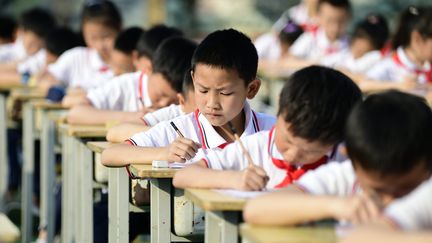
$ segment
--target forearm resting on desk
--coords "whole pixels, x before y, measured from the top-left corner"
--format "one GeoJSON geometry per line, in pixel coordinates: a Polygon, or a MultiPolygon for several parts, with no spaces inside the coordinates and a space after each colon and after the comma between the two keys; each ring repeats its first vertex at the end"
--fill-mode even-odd
{"type": "Polygon", "coordinates": [[[107,121],[112,121],[126,122],[132,120],[143,115],[139,112],[128,112],[109,110],[104,110],[98,109],[90,105],[79,105],[74,107],[69,111],[68,116],[68,122],[71,124],[99,125],[104,125],[107,121]]]}
{"type": "Polygon", "coordinates": [[[164,147],[157,148],[133,146],[125,143],[116,145],[104,150],[101,157],[103,165],[110,167],[120,167],[125,166],[131,164],[151,164],[153,160],[166,160],[166,148],[164,147]]]}
{"type": "Polygon", "coordinates": [[[336,210],[335,197],[315,196],[304,194],[297,188],[293,186],[289,186],[288,188],[266,194],[250,200],[245,206],[243,215],[246,222],[253,224],[264,225],[293,225],[313,221],[331,218],[335,218],[336,210]]]}
{"type": "Polygon", "coordinates": [[[116,125],[110,129],[109,130],[106,137],[107,141],[112,142],[122,142],[131,137],[135,134],[141,132],[145,131],[149,129],[149,127],[145,125],[141,122],[141,124],[133,123],[124,123],[116,125]]]}

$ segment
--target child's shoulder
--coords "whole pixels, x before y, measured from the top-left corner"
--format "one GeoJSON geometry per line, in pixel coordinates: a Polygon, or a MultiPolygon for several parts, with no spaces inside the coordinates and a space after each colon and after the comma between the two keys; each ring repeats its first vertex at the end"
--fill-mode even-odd
{"type": "Polygon", "coordinates": [[[260,130],[267,130],[271,129],[274,125],[276,121],[276,117],[272,115],[255,111],[253,112],[259,124],[260,128],[260,130]]]}

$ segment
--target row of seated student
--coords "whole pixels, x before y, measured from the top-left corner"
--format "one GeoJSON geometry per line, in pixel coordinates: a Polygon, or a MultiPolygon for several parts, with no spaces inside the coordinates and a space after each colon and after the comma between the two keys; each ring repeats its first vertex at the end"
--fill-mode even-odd
{"type": "MultiPolygon", "coordinates": [[[[411,207],[421,198],[426,197],[425,202],[430,201],[430,184],[419,185],[430,178],[430,156],[420,149],[428,146],[429,131],[426,126],[411,126],[413,120],[429,125],[430,111],[420,98],[394,91],[370,97],[361,104],[361,90],[350,78],[338,71],[320,66],[313,66],[301,69],[287,80],[281,92],[277,117],[254,111],[247,102],[259,92],[261,82],[257,77],[259,47],[241,32],[231,29],[215,31],[197,45],[183,36],[180,30],[164,26],[156,26],[146,31],[138,28],[130,28],[122,31],[122,18],[112,1],[85,4],[82,14],[82,29],[86,47],[77,47],[67,51],[54,63],[47,66],[39,77],[39,86],[46,88],[56,85],[70,88],[62,104],[71,108],[67,121],[77,124],[103,124],[113,120],[125,122],[109,130],[108,140],[118,142],[126,141],[102,152],[102,162],[108,166],[123,166],[133,163],[146,163],[153,160],[167,160],[171,162],[197,162],[177,172],[173,182],[176,187],[221,188],[252,190],[288,188],[251,201],[246,208],[245,218],[248,222],[270,224],[291,224],[328,217],[367,223],[381,212],[386,212],[401,229],[430,229],[430,210],[426,204],[422,206],[423,218],[412,212],[397,218],[403,209],[411,207]],[[313,182],[314,174],[333,177],[326,172],[339,173],[334,167],[349,171],[341,180],[349,180],[342,190],[353,203],[347,203],[346,212],[337,212],[345,215],[312,213],[315,217],[289,222],[289,217],[263,217],[257,208],[271,216],[273,212],[266,200],[281,197],[280,204],[285,205],[286,199],[299,188],[314,196],[315,189],[331,194],[324,186],[313,182]],[[422,141],[421,146],[404,147],[396,142],[407,141],[412,137],[397,131],[408,131],[411,135],[421,128],[423,132],[418,139],[422,141]],[[358,146],[367,151],[360,155],[353,153],[353,145],[349,143],[350,131],[357,137],[364,138],[358,146]],[[235,129],[253,159],[249,160],[231,134],[231,126],[235,129]],[[384,164],[389,158],[410,158],[415,166],[407,168],[405,159],[399,164],[384,164]],[[414,169],[421,169],[415,178],[408,176],[395,185],[394,178],[414,169]],[[367,161],[371,155],[378,156],[378,172],[372,164],[365,167],[356,160],[367,161]],[[345,159],[337,147],[345,141],[353,164],[345,159]],[[179,137],[171,125],[171,120],[186,137],[179,137]],[[300,184],[303,178],[310,180],[312,189],[300,184]],[[363,110],[370,100],[372,115],[363,110]],[[377,153],[368,147],[369,143],[381,148],[377,153]],[[407,111],[423,110],[423,115],[407,111]],[[370,180],[364,182],[359,172],[370,180]],[[388,179],[383,171],[391,173],[388,179]],[[350,184],[356,185],[347,191],[350,184]]],[[[387,40],[388,30],[384,19],[378,15],[370,15],[357,26],[349,52],[347,39],[341,37],[350,13],[349,1],[322,0],[317,3],[317,19],[299,27],[290,19],[279,36],[294,46],[280,48],[286,51],[302,45],[318,48],[323,41],[328,47],[310,52],[343,55],[329,66],[333,67],[351,55],[353,61],[359,58],[363,50],[379,50],[387,40]],[[292,32],[299,41],[303,39],[305,44],[296,44],[292,39],[292,32]],[[375,38],[369,33],[380,33],[387,38],[375,38]],[[324,39],[333,35],[334,45],[324,39]]],[[[429,9],[409,8],[402,15],[399,28],[409,34],[410,39],[398,43],[407,58],[413,53],[420,54],[423,62],[429,65],[426,49],[430,39],[427,31],[431,21],[429,9]],[[408,17],[412,21],[409,26],[404,23],[408,17]]],[[[96,243],[107,238],[107,212],[102,208],[95,218],[102,230],[94,234],[96,243]]],[[[290,61],[301,61],[298,67],[322,62],[300,60],[288,54],[283,57],[290,61]]],[[[131,217],[131,239],[135,236],[139,220],[131,217]]],[[[0,70],[15,70],[18,61],[0,65],[0,70]]],[[[407,66],[398,64],[399,69],[410,71],[407,66]]],[[[286,207],[298,208],[299,203],[286,207]]],[[[357,76],[347,73],[357,81],[357,76]]],[[[349,65],[359,66],[354,61],[349,65]]]]}
{"type": "Polygon", "coordinates": [[[305,0],[299,5],[294,7],[285,13],[277,23],[271,32],[259,37],[255,42],[261,60],[260,65],[263,70],[278,63],[278,67],[293,69],[313,64],[319,64],[339,69],[352,78],[364,89],[385,89],[389,88],[406,89],[412,89],[419,85],[432,83],[432,69],[429,64],[432,59],[430,51],[432,30],[429,23],[432,16],[432,9],[428,7],[408,7],[400,14],[396,30],[392,35],[390,33],[386,19],[378,13],[370,13],[363,19],[356,23],[350,39],[346,32],[346,27],[350,20],[352,13],[350,2],[346,0],[305,0]]]}

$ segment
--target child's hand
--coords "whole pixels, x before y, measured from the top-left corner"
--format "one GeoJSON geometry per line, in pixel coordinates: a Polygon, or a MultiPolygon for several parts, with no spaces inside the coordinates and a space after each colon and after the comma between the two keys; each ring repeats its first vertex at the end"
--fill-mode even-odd
{"type": "Polygon", "coordinates": [[[185,162],[185,161],[193,158],[197,152],[200,147],[201,149],[201,145],[197,143],[190,139],[179,137],[171,143],[167,148],[167,160],[171,162],[185,162]]]}
{"type": "Polygon", "coordinates": [[[346,220],[355,224],[361,224],[373,222],[379,218],[380,214],[380,208],[375,201],[364,193],[362,193],[353,197],[347,198],[340,198],[338,203],[335,205],[336,209],[335,217],[339,220],[346,220]]]}
{"type": "Polygon", "coordinates": [[[236,180],[235,188],[240,190],[249,191],[258,191],[264,189],[268,181],[268,177],[265,171],[261,167],[254,165],[249,165],[248,167],[239,173],[239,176],[237,182],[236,180]]]}

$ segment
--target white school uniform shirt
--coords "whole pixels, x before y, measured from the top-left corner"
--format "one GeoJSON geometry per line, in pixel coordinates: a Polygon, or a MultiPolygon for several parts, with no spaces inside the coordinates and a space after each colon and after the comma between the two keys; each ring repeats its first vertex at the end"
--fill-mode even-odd
{"type": "Polygon", "coordinates": [[[152,103],[148,94],[148,75],[141,71],[132,73],[128,73],[115,77],[109,82],[98,88],[92,89],[87,93],[87,98],[95,108],[99,109],[124,111],[129,112],[133,112],[141,110],[143,107],[150,107],[152,103]]]}
{"type": "Polygon", "coordinates": [[[293,44],[290,48],[290,52],[293,56],[304,59],[318,60],[322,60],[323,58],[335,53],[345,50],[349,48],[349,44],[347,36],[342,37],[331,43],[328,39],[324,31],[320,28],[313,31],[304,32],[293,44]]]}
{"type": "Polygon", "coordinates": [[[362,56],[356,59],[353,57],[352,52],[348,49],[347,49],[337,53],[332,54],[325,58],[321,60],[321,64],[328,67],[345,69],[349,71],[354,73],[358,73],[362,74],[367,72],[373,67],[380,61],[382,60],[382,53],[378,50],[371,51],[366,53],[362,56]]]}
{"type": "MultiPolygon", "coordinates": [[[[307,171],[311,169],[314,169],[326,163],[333,152],[325,156],[313,164],[300,167],[301,166],[290,165],[284,161],[282,156],[274,144],[274,141],[275,127],[268,131],[264,131],[242,138],[242,142],[249,153],[254,163],[264,169],[269,177],[269,180],[266,186],[268,189],[285,187],[286,186],[297,180],[307,171]]],[[[246,156],[241,148],[240,143],[236,141],[221,150],[208,150],[204,151],[205,155],[203,159],[205,162],[208,168],[219,170],[233,170],[238,171],[246,169],[249,163],[246,156]]]]}
{"type": "Polygon", "coordinates": [[[280,58],[281,54],[280,42],[278,38],[274,33],[270,32],[262,35],[257,38],[254,43],[255,47],[256,47],[259,59],[270,59],[272,60],[280,58]]]}
{"type": "Polygon", "coordinates": [[[292,19],[292,20],[303,28],[303,30],[307,31],[314,30],[318,27],[318,25],[315,20],[310,18],[308,14],[308,12],[306,4],[302,3],[299,4],[294,6],[285,11],[273,26],[273,29],[277,31],[277,32],[281,31],[286,23],[287,23],[288,19],[292,19]]]}
{"type": "Polygon", "coordinates": [[[16,61],[20,61],[24,60],[27,56],[26,52],[24,48],[22,38],[17,38],[13,43],[9,43],[0,45],[0,63],[4,63],[16,61]]]}
{"type": "Polygon", "coordinates": [[[393,202],[385,209],[384,215],[388,218],[397,226],[402,229],[407,230],[432,230],[432,178],[420,184],[421,185],[408,195],[393,202]]]}
{"type": "Polygon", "coordinates": [[[43,70],[43,69],[46,65],[46,56],[47,54],[45,49],[42,49],[33,55],[28,57],[23,61],[18,64],[17,68],[17,72],[21,74],[28,73],[31,75],[35,74],[43,70]]]}
{"type": "Polygon", "coordinates": [[[163,121],[168,121],[185,114],[181,108],[181,106],[176,104],[170,104],[172,105],[157,110],[153,112],[150,112],[146,114],[142,117],[142,119],[147,126],[154,126],[159,123],[163,121]]]}
{"type": "Polygon", "coordinates": [[[406,53],[402,47],[398,47],[396,51],[388,57],[384,59],[380,62],[375,65],[367,74],[367,78],[374,80],[401,82],[409,75],[418,75],[417,82],[422,83],[432,82],[432,68],[430,62],[426,63],[423,67],[419,67],[409,59],[406,53]]]}
{"type": "Polygon", "coordinates": [[[113,76],[112,72],[102,60],[96,50],[84,47],[75,47],[63,53],[56,62],[48,66],[48,71],[58,80],[68,87],[80,87],[85,90],[88,90],[92,88],[99,87],[109,81],[113,76]]]}
{"type": "MultiPolygon", "coordinates": [[[[138,146],[155,147],[164,147],[172,143],[178,136],[170,124],[171,121],[175,124],[185,137],[199,143],[202,147],[191,161],[203,158],[203,150],[211,148],[224,148],[227,144],[226,140],[220,135],[217,132],[211,124],[202,113],[197,110],[196,111],[170,120],[161,122],[151,128],[147,131],[136,134],[127,141],[132,145],[138,146]]],[[[275,122],[275,117],[265,114],[256,112],[252,110],[246,101],[244,106],[245,118],[245,129],[241,136],[242,137],[256,133],[262,130],[267,130],[271,128],[275,122]]]]}

